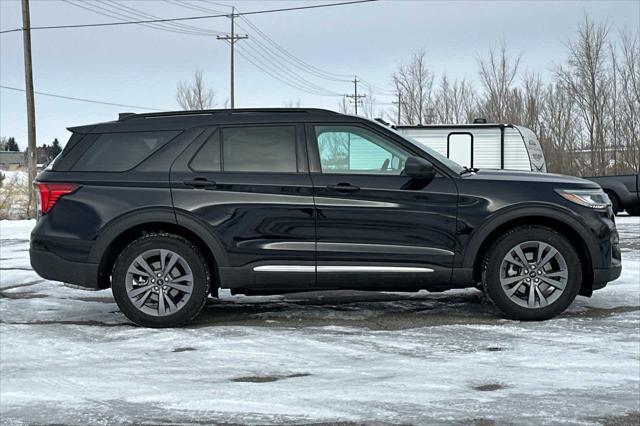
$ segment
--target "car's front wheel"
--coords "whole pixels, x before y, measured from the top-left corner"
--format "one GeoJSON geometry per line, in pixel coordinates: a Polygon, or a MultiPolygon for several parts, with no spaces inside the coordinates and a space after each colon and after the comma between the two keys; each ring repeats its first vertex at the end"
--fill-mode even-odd
{"type": "Polygon", "coordinates": [[[563,312],[573,301],[578,294],[582,278],[582,269],[579,255],[569,240],[555,230],[541,226],[521,226],[508,231],[494,242],[488,251],[482,267],[482,280],[485,293],[498,309],[510,318],[520,320],[543,320],[551,318],[563,312]]]}
{"type": "Polygon", "coordinates": [[[112,288],[115,299],[120,309],[130,320],[139,325],[147,327],[174,327],[182,325],[197,316],[206,302],[210,284],[210,275],[207,263],[197,247],[180,236],[164,233],[153,233],[144,236],[134,241],[125,248],[115,262],[112,278],[112,288]]]}

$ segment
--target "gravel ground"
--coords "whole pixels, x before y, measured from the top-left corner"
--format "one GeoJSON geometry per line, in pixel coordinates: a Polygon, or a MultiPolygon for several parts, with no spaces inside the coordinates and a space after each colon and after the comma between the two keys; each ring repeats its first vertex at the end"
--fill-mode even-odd
{"type": "Polygon", "coordinates": [[[412,294],[351,292],[307,293],[276,297],[240,297],[223,293],[220,301],[212,299],[196,322],[182,329],[155,330],[133,327],[118,310],[110,291],[90,292],[70,289],[38,277],[29,267],[28,238],[33,221],[0,221],[0,423],[5,424],[100,424],[311,423],[334,422],[356,423],[503,424],[640,424],[640,218],[618,217],[623,249],[623,275],[591,298],[579,297],[563,316],[539,324],[502,320],[475,290],[412,294]]]}

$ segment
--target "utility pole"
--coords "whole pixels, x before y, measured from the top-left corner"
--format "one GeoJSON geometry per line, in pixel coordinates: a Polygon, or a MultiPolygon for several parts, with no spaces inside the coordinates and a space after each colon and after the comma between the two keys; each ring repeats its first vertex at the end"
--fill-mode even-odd
{"type": "Polygon", "coordinates": [[[355,108],[355,115],[358,115],[358,103],[360,103],[360,99],[366,97],[366,95],[359,95],[358,92],[357,85],[359,81],[355,75],[353,80],[354,86],[354,94],[352,95],[345,95],[345,97],[352,99],[352,102],[354,102],[355,108]]]}
{"type": "Polygon", "coordinates": [[[34,213],[34,193],[32,186],[36,176],[36,141],[35,108],[32,64],[31,45],[30,20],[29,0],[22,0],[23,36],[23,43],[26,97],[28,137],[27,158],[29,185],[29,201],[28,214],[34,213]]]}
{"type": "Polygon", "coordinates": [[[401,117],[401,106],[402,102],[401,93],[402,92],[398,91],[397,96],[398,96],[397,101],[392,101],[392,104],[397,104],[397,120],[396,125],[400,125],[401,117]]]}
{"type": "Polygon", "coordinates": [[[221,36],[217,36],[217,40],[224,40],[230,43],[230,103],[231,109],[234,109],[235,104],[234,99],[234,46],[237,40],[244,39],[248,38],[248,35],[244,34],[240,35],[236,35],[234,31],[234,23],[235,17],[240,16],[235,13],[235,5],[232,9],[232,13],[228,16],[231,21],[231,29],[230,34],[225,35],[221,36]]]}

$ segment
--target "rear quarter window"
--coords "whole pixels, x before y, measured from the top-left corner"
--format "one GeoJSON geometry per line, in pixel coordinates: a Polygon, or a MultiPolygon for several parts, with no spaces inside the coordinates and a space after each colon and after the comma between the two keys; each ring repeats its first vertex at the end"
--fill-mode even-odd
{"type": "Polygon", "coordinates": [[[73,166],[72,171],[117,172],[121,172],[129,170],[136,166],[155,152],[180,133],[179,131],[156,131],[151,132],[109,133],[101,134],[82,155],[73,166]]]}

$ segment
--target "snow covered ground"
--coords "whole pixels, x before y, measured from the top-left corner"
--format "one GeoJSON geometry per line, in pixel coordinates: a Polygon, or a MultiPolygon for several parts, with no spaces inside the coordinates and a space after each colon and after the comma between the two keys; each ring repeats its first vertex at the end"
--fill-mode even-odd
{"type": "Polygon", "coordinates": [[[124,423],[267,423],[356,422],[462,424],[522,423],[537,424],[638,424],[640,420],[640,218],[621,217],[617,218],[623,246],[623,276],[589,298],[579,297],[568,311],[557,319],[539,323],[522,323],[500,319],[474,290],[410,294],[345,292],[300,294],[283,297],[225,297],[208,305],[196,323],[179,330],[152,330],[131,326],[115,305],[110,291],[90,292],[70,289],[38,277],[29,267],[28,238],[33,221],[0,221],[0,421],[4,424],[27,423],[103,424],[124,423]]]}

